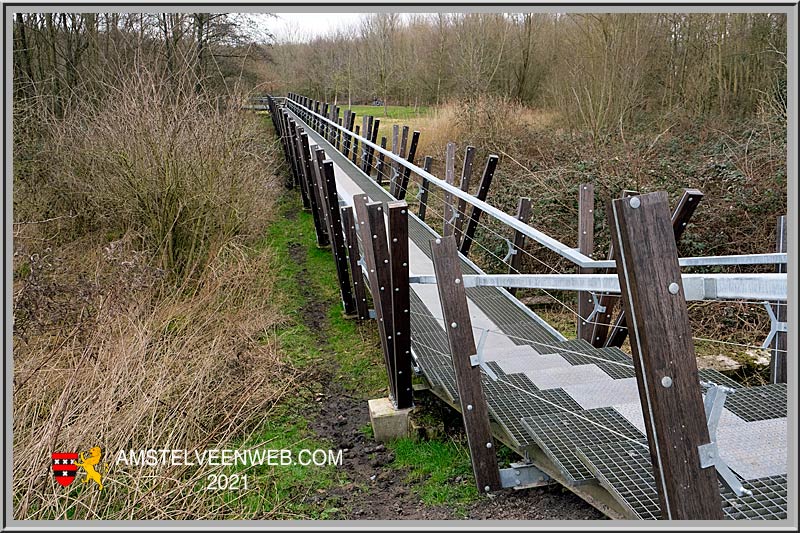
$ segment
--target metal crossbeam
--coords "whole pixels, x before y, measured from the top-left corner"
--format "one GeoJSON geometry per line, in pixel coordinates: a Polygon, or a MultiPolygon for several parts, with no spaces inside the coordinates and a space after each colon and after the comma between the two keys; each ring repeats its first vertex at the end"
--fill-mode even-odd
{"type": "MultiPolygon", "coordinates": [[[[425,179],[445,191],[477,208],[523,234],[582,268],[616,268],[614,260],[593,260],[575,249],[524,223],[509,214],[462,190],[457,186],[449,184],[400,156],[385,149],[366,138],[356,134],[308,108],[288,99],[288,107],[294,106],[323,122],[327,123],[382,155],[425,179]]],[[[779,264],[787,263],[787,254],[761,254],[699,257],[679,258],[680,267],[695,266],[779,264]]]]}
{"type": "MultiPolygon", "coordinates": [[[[787,301],[787,275],[778,273],[766,273],[764,274],[682,274],[684,295],[687,301],[706,300],[720,300],[787,301]]],[[[484,286],[576,291],[620,293],[619,277],[615,274],[497,274],[495,275],[464,275],[463,282],[465,287],[475,287],[484,286]]],[[[435,276],[429,275],[409,277],[411,284],[436,284],[435,276]]]]}

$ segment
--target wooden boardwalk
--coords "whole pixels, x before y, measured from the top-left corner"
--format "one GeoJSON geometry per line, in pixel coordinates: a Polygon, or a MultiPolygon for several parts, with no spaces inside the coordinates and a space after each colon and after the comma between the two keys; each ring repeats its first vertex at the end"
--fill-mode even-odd
{"type": "MultiPolygon", "coordinates": [[[[467,304],[474,341],[482,361],[481,382],[491,420],[492,434],[521,456],[612,518],[658,519],[661,512],[634,366],[630,356],[615,347],[595,347],[584,339],[568,340],[504,288],[466,287],[467,304]]],[[[701,369],[696,387],[704,391],[710,384],[724,385],[737,392],[730,395],[720,416],[716,437],[720,456],[751,494],[738,497],[722,483],[719,487],[725,519],[783,519],[787,512],[787,395],[785,383],[745,389],[717,371],[701,369]]],[[[435,284],[410,283],[409,288],[411,349],[414,371],[425,379],[433,392],[457,410],[462,410],[440,297],[435,284]]],[[[381,202],[387,226],[391,206],[397,199],[381,184],[329,142],[330,134],[320,134],[290,107],[283,110],[307,136],[311,154],[320,148],[332,165],[338,208],[353,207],[355,226],[361,222],[357,203],[363,194],[372,202],[381,202]]],[[[442,236],[412,213],[408,213],[408,273],[411,278],[435,275],[430,244],[442,236]]],[[[483,275],[483,271],[466,256],[458,256],[462,275],[483,275]]],[[[360,280],[369,288],[370,272],[362,261],[360,280]]],[[[364,250],[360,237],[356,243],[364,250]]]]}

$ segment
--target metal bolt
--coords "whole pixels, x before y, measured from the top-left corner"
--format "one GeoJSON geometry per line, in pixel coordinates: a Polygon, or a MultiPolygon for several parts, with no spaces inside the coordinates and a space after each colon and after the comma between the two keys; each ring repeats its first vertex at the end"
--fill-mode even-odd
{"type": "Polygon", "coordinates": [[[435,241],[436,244],[441,244],[441,239],[439,238],[438,237],[435,241]]]}
{"type": "Polygon", "coordinates": [[[470,411],[472,411],[473,410],[473,406],[470,404],[467,405],[467,410],[470,411]]]}
{"type": "Polygon", "coordinates": [[[485,492],[490,492],[490,485],[489,487],[488,485],[484,487],[485,492]]]}
{"type": "Polygon", "coordinates": [[[407,263],[403,262],[405,263],[402,263],[403,268],[404,267],[407,267],[407,263]]]}
{"type": "Polygon", "coordinates": [[[640,207],[641,203],[639,197],[635,196],[631,198],[630,202],[630,206],[635,209],[636,208],[640,207]]]}
{"type": "Polygon", "coordinates": [[[394,243],[398,242],[398,239],[397,238],[393,238],[393,242],[396,242],[394,243]]]}
{"type": "Polygon", "coordinates": [[[491,442],[487,442],[486,444],[486,448],[488,449],[491,449],[493,446],[491,442]]]}
{"type": "Polygon", "coordinates": [[[662,386],[666,388],[668,388],[672,386],[673,381],[671,377],[669,376],[664,376],[661,381],[662,386]]]}
{"type": "Polygon", "coordinates": [[[679,285],[677,283],[673,282],[668,286],[668,290],[671,294],[676,295],[679,293],[680,289],[679,285]]]}
{"type": "Polygon", "coordinates": [[[520,484],[521,486],[521,482],[518,478],[516,481],[515,479],[515,485],[519,486],[520,484]]]}
{"type": "Polygon", "coordinates": [[[457,278],[454,280],[455,284],[460,284],[461,282],[462,281],[458,278],[457,278]]]}
{"type": "Polygon", "coordinates": [[[457,328],[457,324],[458,323],[455,322],[451,323],[451,328],[457,328]]]}

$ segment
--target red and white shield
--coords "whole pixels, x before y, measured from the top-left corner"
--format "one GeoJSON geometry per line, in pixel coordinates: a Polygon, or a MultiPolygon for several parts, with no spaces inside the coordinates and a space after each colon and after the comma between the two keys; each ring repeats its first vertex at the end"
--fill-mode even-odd
{"type": "Polygon", "coordinates": [[[57,453],[51,453],[52,461],[52,466],[56,481],[61,485],[65,487],[71,484],[76,476],[77,466],[75,463],[78,459],[78,453],[57,453]]]}

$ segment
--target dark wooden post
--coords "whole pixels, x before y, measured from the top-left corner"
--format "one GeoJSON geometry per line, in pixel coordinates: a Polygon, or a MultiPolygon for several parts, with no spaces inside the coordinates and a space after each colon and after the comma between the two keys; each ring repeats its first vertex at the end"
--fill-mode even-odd
{"type": "Polygon", "coordinates": [[[358,225],[368,270],[369,283],[376,314],[389,382],[390,396],[393,402],[396,398],[396,391],[394,361],[393,320],[391,298],[391,268],[389,264],[390,259],[382,203],[378,202],[367,203],[367,195],[357,195],[353,198],[358,220],[358,225]]]}
{"type": "MultiPolygon", "coordinates": [[[[465,192],[469,191],[470,180],[473,168],[473,164],[475,153],[475,146],[467,146],[466,149],[460,184],[460,189],[465,192]]],[[[462,243],[463,233],[463,221],[466,216],[466,201],[459,198],[458,202],[457,215],[454,227],[454,234],[457,244],[462,243]]]]}
{"type": "MultiPolygon", "coordinates": [[[[509,274],[515,274],[520,273],[521,264],[522,262],[521,251],[524,247],[526,236],[516,229],[514,233],[513,246],[514,254],[510,257],[509,274]]],[[[527,224],[531,214],[531,202],[530,198],[520,198],[518,202],[518,206],[516,218],[522,222],[527,224]]],[[[516,296],[517,288],[511,287],[507,290],[512,294],[516,296]]]]}
{"type": "MultiPolygon", "coordinates": [[[[787,383],[787,332],[783,331],[778,331],[772,343],[772,357],[770,363],[770,378],[772,383],[787,383]]],[[[776,253],[787,253],[787,238],[786,215],[777,218],[776,233],[776,253]]],[[[777,320],[780,322],[787,322],[787,307],[786,303],[777,303],[773,305],[773,311],[777,320]]],[[[779,264],[776,268],[776,272],[781,273],[787,273],[786,264],[779,264]]]]}
{"type": "MultiPolygon", "coordinates": [[[[477,194],[478,199],[485,202],[499,159],[497,155],[489,155],[478,189],[477,194]]],[[[478,207],[473,206],[462,241],[460,245],[460,252],[466,256],[470,250],[482,211],[478,207]]]]}
{"type": "MultiPolygon", "coordinates": [[[[373,163],[375,149],[370,146],[367,150],[367,161],[365,173],[369,176],[371,174],[373,163]]],[[[370,140],[373,144],[376,142],[380,123],[379,119],[375,118],[371,130],[370,140]]]]}
{"type": "MultiPolygon", "coordinates": [[[[396,194],[397,198],[401,200],[405,198],[409,184],[411,169],[407,167],[404,167],[401,180],[396,194]]],[[[419,130],[412,133],[411,143],[406,160],[413,165],[420,134],[419,130]]]]}
{"type": "Polygon", "coordinates": [[[360,136],[360,126],[356,124],[355,129],[355,135],[353,136],[352,155],[352,163],[357,164],[358,159],[359,141],[356,136],[360,136]]]}
{"type": "MultiPolygon", "coordinates": [[[[424,221],[426,215],[428,196],[429,182],[424,176],[421,180],[418,213],[420,220],[424,221]]],[[[423,170],[430,173],[433,159],[431,156],[425,156],[423,167],[423,170]]]]}
{"type": "MultiPolygon", "coordinates": [[[[693,214],[704,196],[702,192],[696,189],[685,189],[682,196],[673,212],[671,219],[674,235],[677,244],[680,240],[693,214]]],[[[608,336],[605,346],[608,347],[612,346],[619,347],[623,344],[628,332],[625,315],[625,311],[621,310],[608,336]]]]}
{"type": "MultiPolygon", "coordinates": [[[[591,258],[594,248],[594,183],[589,183],[579,184],[578,207],[578,251],[591,258]]],[[[577,338],[590,342],[592,337],[592,327],[587,321],[594,308],[594,301],[590,292],[586,291],[577,292],[578,307],[577,328],[577,338]]],[[[578,267],[578,274],[593,274],[594,269],[578,267]]]]}
{"type": "Polygon", "coordinates": [[[723,519],[723,514],[715,467],[701,468],[699,447],[710,442],[701,390],[698,381],[698,373],[674,234],[671,226],[667,193],[657,192],[613,201],[609,208],[609,226],[617,255],[616,262],[623,303],[631,330],[631,346],[657,489],[661,505],[662,519],[723,519]]]}
{"type": "MultiPolygon", "coordinates": [[[[454,203],[454,195],[449,192],[444,192],[443,197],[444,201],[443,212],[443,227],[442,236],[446,237],[453,235],[454,226],[453,221],[456,210],[454,203]]],[[[445,164],[445,181],[450,185],[454,185],[455,181],[454,173],[455,157],[455,143],[449,142],[446,147],[445,164]]]]}
{"type": "Polygon", "coordinates": [[[345,133],[344,146],[344,150],[343,155],[347,158],[349,158],[350,151],[352,144],[352,135],[348,132],[352,132],[354,124],[355,118],[355,114],[350,110],[346,110],[345,115],[345,126],[348,133],[345,133]]]}
{"type": "MultiPolygon", "coordinates": [[[[378,157],[376,168],[376,180],[379,185],[383,185],[384,173],[384,167],[385,155],[382,151],[378,157]]],[[[386,149],[387,139],[384,135],[381,139],[380,145],[382,149],[386,149]]]]}
{"type": "MultiPolygon", "coordinates": [[[[321,134],[323,138],[328,139],[328,124],[321,120],[321,134]]],[[[329,105],[326,101],[322,107],[322,116],[326,118],[330,118],[329,115],[329,105]]]]}
{"type": "Polygon", "coordinates": [[[305,172],[305,164],[303,156],[303,152],[301,142],[301,135],[305,133],[302,127],[297,127],[295,136],[294,137],[294,143],[296,162],[301,193],[301,197],[303,205],[303,209],[307,211],[311,209],[311,205],[308,192],[307,179],[305,172]]]}
{"type": "Polygon", "coordinates": [[[293,188],[297,186],[299,182],[299,170],[297,164],[297,156],[295,152],[295,120],[290,117],[287,122],[287,134],[286,138],[287,144],[288,157],[290,165],[292,178],[290,188],[293,188]]]}
{"type": "Polygon", "coordinates": [[[324,160],[323,165],[323,183],[325,190],[328,209],[328,219],[330,223],[330,231],[332,250],[334,256],[342,301],[345,315],[353,315],[356,311],[356,304],[350,282],[348,268],[348,262],[341,218],[341,214],[333,164],[331,160],[324,160]]]}
{"type": "Polygon", "coordinates": [[[300,136],[301,154],[303,162],[303,172],[306,182],[317,239],[317,243],[319,247],[325,247],[330,243],[328,235],[325,220],[323,216],[323,205],[316,182],[314,167],[315,163],[311,158],[309,142],[307,133],[303,132],[300,136]]]}
{"type": "MultiPolygon", "coordinates": [[[[614,313],[614,309],[619,299],[619,295],[605,293],[599,296],[598,306],[605,310],[596,314],[592,322],[588,326],[592,329],[591,344],[596,347],[603,347],[607,339],[610,323],[614,313]]],[[[615,259],[615,249],[612,241],[609,247],[607,259],[611,260],[615,259]]],[[[622,199],[637,195],[638,191],[624,190],[621,195],[622,199]]],[[[605,269],[604,273],[612,273],[611,269],[605,269]]]]}
{"type": "MultiPolygon", "coordinates": [[[[337,150],[341,152],[342,150],[342,133],[341,129],[337,129],[335,137],[335,145],[337,150]]],[[[337,120],[339,126],[342,126],[343,122],[343,120],[340,116],[337,120]]]]}
{"type": "MultiPolygon", "coordinates": [[[[391,160],[390,166],[391,170],[391,174],[388,179],[389,183],[389,193],[393,196],[396,185],[396,182],[399,175],[399,167],[397,161],[391,160]]],[[[399,125],[395,124],[392,128],[392,142],[391,153],[399,156],[399,125]]]]}
{"type": "Polygon", "coordinates": [[[398,410],[413,407],[412,381],[409,277],[408,205],[403,201],[387,203],[389,222],[388,229],[391,270],[391,288],[393,325],[394,347],[394,363],[396,391],[395,401],[398,410]]]}
{"type": "Polygon", "coordinates": [[[369,316],[363,272],[360,263],[360,252],[357,237],[357,229],[355,225],[355,220],[352,207],[341,207],[341,215],[347,249],[357,314],[359,320],[366,320],[369,316]]]}
{"type": "Polygon", "coordinates": [[[478,490],[482,493],[500,489],[501,483],[497,457],[492,438],[487,404],[482,389],[480,367],[472,365],[470,358],[476,351],[468,306],[455,239],[451,236],[431,241],[432,257],[444,320],[444,326],[447,332],[450,351],[468,443],[472,465],[478,490]]]}
{"type": "Polygon", "coordinates": [[[333,238],[330,220],[328,215],[329,211],[328,202],[324,184],[323,163],[325,159],[325,155],[324,150],[318,147],[314,148],[310,163],[311,171],[313,178],[313,184],[316,194],[321,223],[324,227],[328,237],[327,244],[333,244],[333,238]]]}
{"type": "MultiPolygon", "coordinates": [[[[372,136],[372,132],[373,116],[363,116],[362,135],[365,139],[370,140],[372,136]]],[[[363,143],[362,144],[361,159],[360,166],[361,170],[365,173],[369,174],[368,160],[369,146],[363,143]]]]}

